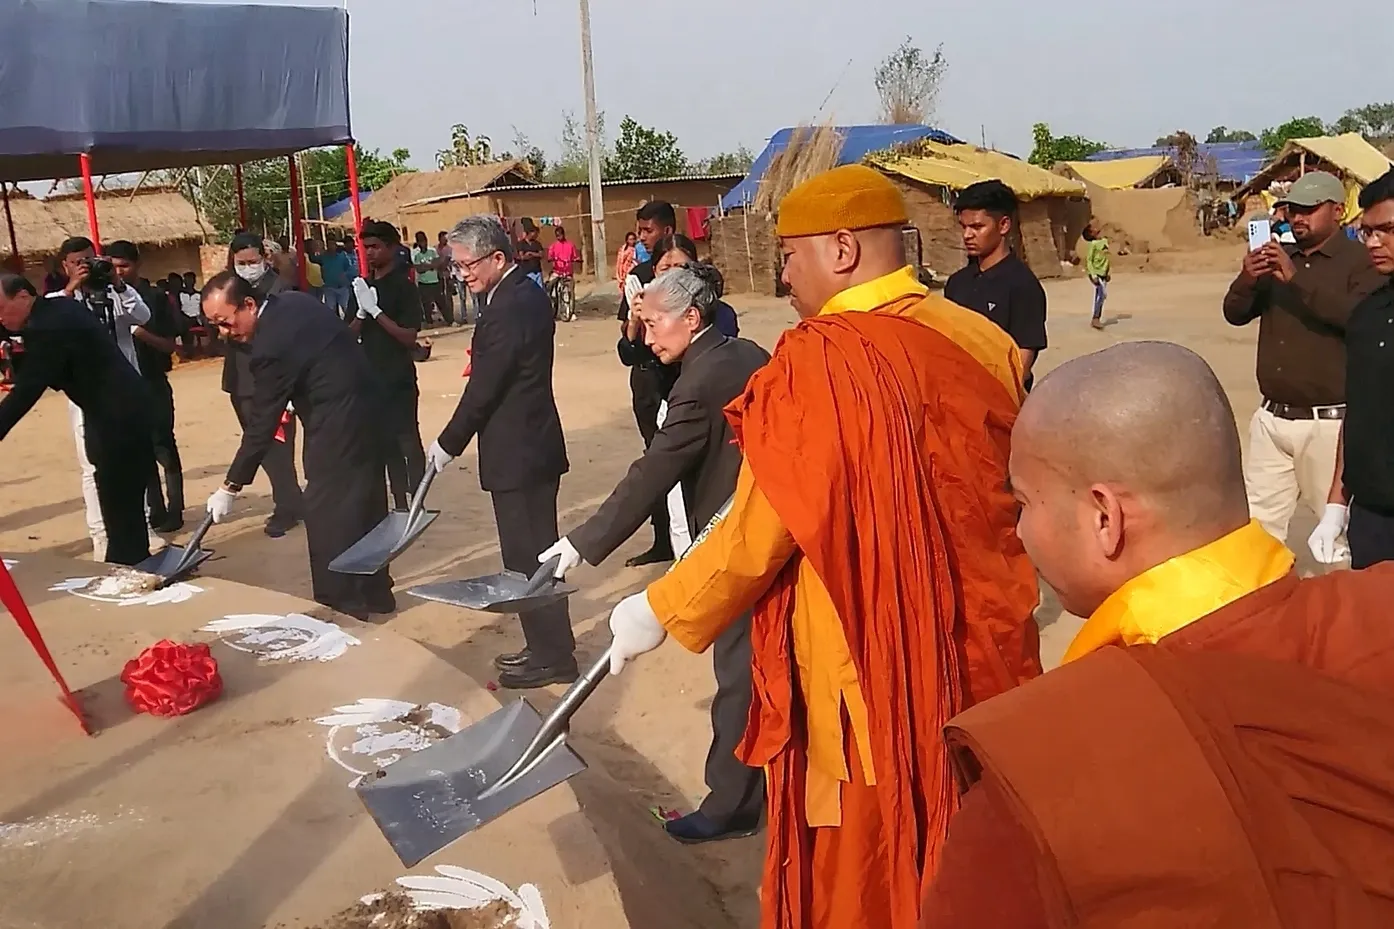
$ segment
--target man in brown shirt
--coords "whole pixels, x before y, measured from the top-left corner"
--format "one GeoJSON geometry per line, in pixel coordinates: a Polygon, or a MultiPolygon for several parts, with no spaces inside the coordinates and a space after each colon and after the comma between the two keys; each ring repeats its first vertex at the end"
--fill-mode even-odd
{"type": "Polygon", "coordinates": [[[1288,246],[1273,242],[1245,256],[1243,269],[1224,299],[1225,320],[1238,327],[1260,320],[1256,375],[1263,399],[1250,424],[1249,454],[1245,464],[1245,482],[1251,512],[1267,531],[1284,542],[1299,499],[1318,516],[1323,511],[1335,463],[1336,447],[1345,410],[1345,327],[1354,306],[1380,286],[1383,281],[1362,245],[1345,237],[1341,227],[1347,193],[1338,178],[1324,172],[1310,172],[1297,180],[1281,203],[1289,214],[1297,244],[1288,246]]]}

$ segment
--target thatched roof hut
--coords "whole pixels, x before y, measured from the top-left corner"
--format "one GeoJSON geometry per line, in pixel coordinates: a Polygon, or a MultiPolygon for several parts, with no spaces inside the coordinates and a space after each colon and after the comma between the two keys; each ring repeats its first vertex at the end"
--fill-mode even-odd
{"type": "MultiPolygon", "coordinates": [[[[200,220],[192,204],[176,191],[162,189],[151,189],[134,192],[117,190],[99,193],[96,201],[102,241],[129,240],[140,246],[155,248],[203,240],[209,231],[200,220]]],[[[9,193],[19,250],[28,257],[53,254],[68,237],[89,234],[86,207],[82,194],[66,194],[40,200],[14,189],[9,193]]],[[[0,235],[0,255],[9,253],[8,235],[0,235]]]]}
{"type": "Polygon", "coordinates": [[[453,167],[431,172],[411,172],[398,175],[380,189],[367,196],[362,203],[363,216],[400,226],[405,224],[400,211],[403,206],[431,198],[465,196],[493,187],[509,185],[524,185],[536,182],[516,159],[479,165],[453,167]]]}

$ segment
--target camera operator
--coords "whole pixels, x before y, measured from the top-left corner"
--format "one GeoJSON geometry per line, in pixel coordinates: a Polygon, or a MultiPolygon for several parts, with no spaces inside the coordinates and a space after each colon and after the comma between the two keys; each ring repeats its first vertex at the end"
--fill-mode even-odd
{"type": "MultiPolygon", "coordinates": [[[[151,311],[136,291],[119,278],[111,262],[97,257],[92,241],[85,237],[73,237],[63,242],[59,251],[62,271],[68,280],[62,289],[49,293],[49,297],[68,297],[83,305],[112,336],[119,350],[134,370],[140,371],[131,328],[149,323],[151,311]]],[[[84,436],[83,411],[69,399],[70,414],[82,477],[82,486],[88,527],[96,561],[106,560],[107,533],[103,520],[94,466],[90,461],[84,436]]]]}

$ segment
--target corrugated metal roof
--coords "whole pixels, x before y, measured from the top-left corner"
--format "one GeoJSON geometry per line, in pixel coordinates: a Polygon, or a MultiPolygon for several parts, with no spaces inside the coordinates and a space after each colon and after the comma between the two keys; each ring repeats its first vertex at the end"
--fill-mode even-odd
{"type": "Polygon", "coordinates": [[[974,183],[986,180],[1000,180],[1013,189],[1021,200],[1028,200],[1048,196],[1084,196],[1087,190],[1082,182],[1058,175],[1005,154],[962,143],[948,144],[925,140],[914,146],[914,154],[898,152],[876,154],[865,159],[881,170],[906,177],[917,182],[960,190],[974,183]]]}
{"type": "MultiPolygon", "coordinates": [[[[1198,143],[1198,155],[1202,160],[1214,157],[1219,180],[1242,184],[1256,176],[1262,169],[1268,157],[1258,141],[1233,143],[1198,143]]],[[[1174,158],[1175,150],[1167,145],[1145,148],[1108,150],[1089,156],[1086,161],[1107,161],[1146,156],[1164,155],[1174,158]]]]}
{"type": "MultiPolygon", "coordinates": [[[[525,190],[529,191],[555,189],[588,189],[589,181],[576,182],[527,184],[523,185],[498,185],[483,190],[466,193],[447,194],[423,198],[402,205],[415,206],[447,201],[463,196],[525,190]]],[[[683,175],[635,179],[619,179],[602,181],[602,188],[629,185],[672,183],[694,181],[718,182],[735,180],[744,177],[739,173],[724,173],[711,175],[683,175]]]]}
{"type": "MultiPolygon", "coordinates": [[[[898,145],[926,138],[945,143],[955,143],[960,140],[937,129],[923,125],[861,125],[834,127],[844,140],[838,164],[860,163],[869,153],[888,150],[898,145]]],[[[796,129],[792,127],[775,132],[743,181],[721,198],[721,207],[728,210],[754,201],[760,182],[774,157],[787,148],[796,129]]]]}
{"type": "Polygon", "coordinates": [[[1074,175],[1087,182],[1103,188],[1120,190],[1133,188],[1148,181],[1171,164],[1171,159],[1165,155],[1151,155],[1105,161],[1071,161],[1061,163],[1074,175]]]}

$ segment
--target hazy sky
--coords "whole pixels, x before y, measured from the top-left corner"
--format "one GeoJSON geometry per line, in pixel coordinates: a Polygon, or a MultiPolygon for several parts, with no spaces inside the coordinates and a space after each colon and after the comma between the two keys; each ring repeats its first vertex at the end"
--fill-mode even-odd
{"type": "MultiPolygon", "coordinates": [[[[935,123],[961,138],[1027,155],[1032,122],[1047,121],[1057,134],[1078,133],[1118,146],[1145,145],[1179,127],[1202,135],[1217,123],[1257,131],[1298,114],[1333,119],[1349,107],[1394,97],[1387,28],[1378,28],[1380,7],[1335,0],[1315,5],[1297,0],[1174,0],[1161,4],[1124,0],[983,0],[953,4],[920,0],[700,0],[696,2],[591,0],[598,103],[612,131],[624,115],[676,134],[689,157],[699,158],[744,144],[758,152],[773,131],[813,119],[836,84],[823,115],[840,123],[873,122],[877,109],[872,70],[907,35],[927,51],[942,42],[950,65],[935,123]],[[1267,34],[1276,54],[1297,53],[1292,71],[1280,70],[1255,36],[1267,34]]],[[[577,1],[558,0],[347,0],[351,18],[351,89],[355,136],[370,149],[410,148],[415,166],[428,168],[454,122],[491,136],[497,148],[509,147],[515,126],[554,157],[563,109],[583,114],[577,1]]],[[[264,0],[341,7],[344,0],[264,0]]]]}

